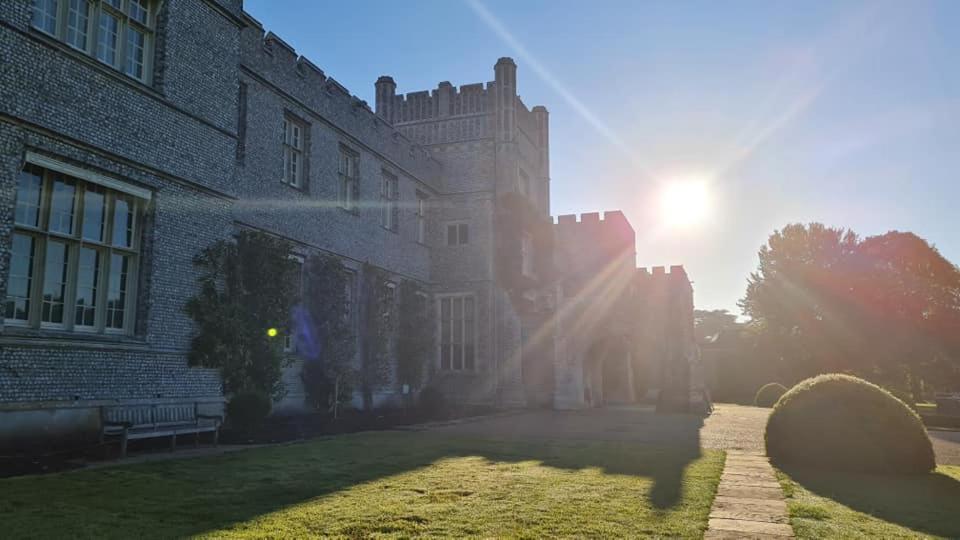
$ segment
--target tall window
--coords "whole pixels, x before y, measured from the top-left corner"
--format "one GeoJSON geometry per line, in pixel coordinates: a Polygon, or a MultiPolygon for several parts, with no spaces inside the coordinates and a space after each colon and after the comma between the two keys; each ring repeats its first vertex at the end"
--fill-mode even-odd
{"type": "Polygon", "coordinates": [[[32,26],[52,36],[114,68],[140,81],[149,82],[154,38],[156,0],[33,0],[33,11],[32,26]]]}
{"type": "Polygon", "coordinates": [[[422,244],[426,244],[427,228],[426,214],[427,196],[419,191],[417,193],[416,219],[417,225],[417,241],[422,244]]]}
{"type": "Polygon", "coordinates": [[[385,228],[394,232],[398,232],[399,210],[398,206],[399,194],[399,189],[397,177],[388,172],[383,171],[380,196],[381,214],[381,225],[385,228]]]}
{"type": "MultiPolygon", "coordinates": [[[[289,353],[296,352],[297,320],[290,321],[290,326],[284,335],[284,351],[289,353]]],[[[304,265],[304,256],[293,254],[290,259],[297,265],[296,275],[298,295],[303,296],[304,275],[303,273],[304,265]]]]}
{"type": "Polygon", "coordinates": [[[532,236],[528,233],[524,233],[521,239],[521,268],[523,276],[534,277],[534,252],[532,236]]]}
{"type": "Polygon", "coordinates": [[[20,172],[17,188],[10,277],[3,311],[6,324],[98,333],[130,333],[134,324],[135,286],[139,253],[139,230],[142,201],[130,195],[33,165],[28,165],[20,172]]]}
{"type": "Polygon", "coordinates": [[[447,246],[467,245],[469,241],[469,233],[468,224],[462,223],[457,224],[449,224],[447,227],[447,246]]]}
{"type": "Polygon", "coordinates": [[[356,211],[359,197],[359,155],[346,147],[340,146],[339,165],[338,171],[340,180],[339,200],[341,207],[349,211],[356,211]]]}
{"type": "Polygon", "coordinates": [[[438,319],[440,327],[440,369],[445,370],[475,370],[476,341],[475,336],[476,309],[474,297],[470,295],[452,295],[438,298],[440,315],[438,319]]]}
{"type": "Polygon", "coordinates": [[[305,155],[305,142],[306,126],[302,123],[291,118],[284,118],[282,125],[283,171],[282,181],[294,187],[300,187],[304,185],[305,155]]]}
{"type": "Polygon", "coordinates": [[[344,274],[345,312],[344,314],[351,328],[354,328],[355,310],[356,273],[351,270],[346,270],[344,274]]]}

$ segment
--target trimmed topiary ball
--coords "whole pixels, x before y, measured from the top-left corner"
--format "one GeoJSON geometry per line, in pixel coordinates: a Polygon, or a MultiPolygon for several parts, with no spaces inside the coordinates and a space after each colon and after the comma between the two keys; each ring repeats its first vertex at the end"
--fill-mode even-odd
{"type": "Polygon", "coordinates": [[[784,386],[778,383],[768,383],[759,389],[755,397],[754,404],[759,407],[764,407],[769,408],[774,406],[780,398],[780,397],[786,393],[788,389],[784,386]]]}
{"type": "Polygon", "coordinates": [[[936,467],[932,445],[918,415],[900,400],[876,385],[855,377],[837,374],[829,374],[808,379],[791,388],[777,403],[768,420],[765,436],[767,454],[775,464],[808,466],[847,471],[887,473],[925,473],[936,467]]]}

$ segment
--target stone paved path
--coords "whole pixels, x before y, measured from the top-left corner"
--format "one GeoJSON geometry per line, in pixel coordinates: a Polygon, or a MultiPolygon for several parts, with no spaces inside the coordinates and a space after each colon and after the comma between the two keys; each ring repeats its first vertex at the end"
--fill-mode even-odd
{"type": "Polygon", "coordinates": [[[708,540],[741,538],[764,539],[793,538],[793,530],[789,523],[788,512],[782,491],[767,458],[760,454],[731,450],[727,454],[725,467],[709,519],[708,530],[704,538],[708,540]]]}

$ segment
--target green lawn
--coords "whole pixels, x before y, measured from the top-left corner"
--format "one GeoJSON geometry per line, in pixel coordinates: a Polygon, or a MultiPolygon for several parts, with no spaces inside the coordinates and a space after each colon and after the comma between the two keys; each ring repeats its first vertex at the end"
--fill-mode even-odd
{"type": "Polygon", "coordinates": [[[414,535],[528,537],[579,535],[610,537],[666,536],[696,538],[702,536],[725,458],[720,451],[662,448],[615,442],[503,442],[450,438],[424,432],[381,432],[350,435],[293,445],[251,450],[214,457],[0,480],[0,521],[4,537],[175,537],[196,535],[211,537],[280,537],[333,536],[360,538],[374,536],[405,537],[414,535]]]}
{"type": "Polygon", "coordinates": [[[889,476],[858,474],[842,474],[821,471],[791,470],[787,473],[778,472],[787,500],[793,528],[798,538],[960,538],[960,466],[940,466],[935,473],[913,476],[889,476]]]}

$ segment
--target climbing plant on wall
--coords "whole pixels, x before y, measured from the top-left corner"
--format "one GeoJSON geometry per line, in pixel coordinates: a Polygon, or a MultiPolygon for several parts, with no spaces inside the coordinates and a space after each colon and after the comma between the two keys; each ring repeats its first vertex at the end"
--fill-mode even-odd
{"type": "Polygon", "coordinates": [[[356,341],[352,329],[350,307],[348,300],[348,281],[347,272],[339,258],[331,255],[319,254],[311,257],[307,262],[305,270],[302,305],[293,313],[296,330],[297,353],[305,360],[301,375],[309,401],[317,410],[327,410],[337,417],[341,403],[350,400],[356,370],[353,365],[356,348],[356,341]]]}
{"type": "Polygon", "coordinates": [[[391,361],[395,348],[395,339],[397,323],[396,294],[396,286],[390,279],[390,275],[382,269],[369,264],[363,264],[363,285],[362,296],[364,301],[362,333],[365,341],[360,377],[365,409],[371,409],[373,391],[389,382],[391,377],[391,361]]]}
{"type": "MultiPolygon", "coordinates": [[[[549,283],[552,278],[553,259],[553,238],[552,221],[547,217],[541,216],[527,198],[515,192],[507,192],[498,197],[496,205],[497,240],[496,265],[498,278],[505,288],[512,293],[521,293],[540,284],[549,283]],[[536,277],[524,276],[522,270],[522,243],[524,235],[528,235],[532,243],[533,255],[533,267],[536,277]]],[[[511,293],[511,298],[515,301],[523,296],[511,293]]]]}
{"type": "Polygon", "coordinates": [[[280,337],[288,328],[289,315],[297,295],[297,264],[291,257],[291,244],[260,232],[241,231],[233,239],[218,241],[196,256],[194,262],[200,273],[198,280],[199,290],[186,304],[185,311],[196,323],[196,332],[192,340],[189,358],[191,365],[220,369],[225,393],[254,392],[278,399],[283,393],[281,374],[285,361],[280,337]]]}
{"type": "Polygon", "coordinates": [[[415,281],[405,280],[400,283],[399,300],[399,315],[397,339],[397,376],[399,385],[408,385],[411,395],[420,388],[428,374],[429,359],[434,355],[434,334],[435,322],[434,311],[426,293],[415,281]]]}

